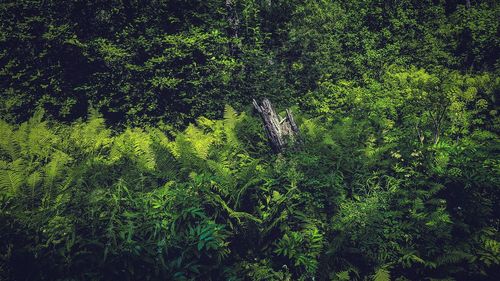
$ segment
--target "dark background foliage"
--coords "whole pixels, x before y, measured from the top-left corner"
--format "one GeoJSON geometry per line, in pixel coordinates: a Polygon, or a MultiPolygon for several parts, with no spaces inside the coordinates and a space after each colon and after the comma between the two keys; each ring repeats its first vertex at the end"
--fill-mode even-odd
{"type": "Polygon", "coordinates": [[[257,1],[72,1],[61,3],[57,1],[4,1],[0,6],[1,13],[0,60],[2,88],[1,113],[8,120],[25,122],[40,106],[52,117],[62,121],[71,121],[86,115],[89,107],[97,108],[110,123],[138,124],[163,122],[186,123],[201,115],[210,117],[221,116],[224,102],[238,107],[247,105],[255,97],[268,96],[280,104],[294,104],[304,93],[317,90],[319,81],[353,80],[363,82],[369,78],[379,78],[385,65],[413,65],[435,71],[445,68],[463,71],[498,71],[498,8],[494,1],[472,1],[470,9],[459,1],[257,1]]]}

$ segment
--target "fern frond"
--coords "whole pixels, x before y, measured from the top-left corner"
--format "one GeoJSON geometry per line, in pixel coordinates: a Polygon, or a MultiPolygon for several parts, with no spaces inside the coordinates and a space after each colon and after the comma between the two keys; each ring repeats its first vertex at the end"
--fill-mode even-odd
{"type": "Polygon", "coordinates": [[[306,132],[309,134],[313,136],[315,136],[319,128],[318,124],[312,120],[304,120],[304,121],[301,126],[300,130],[306,132]]]}
{"type": "Polygon", "coordinates": [[[169,148],[170,148],[170,142],[166,138],[161,132],[152,132],[152,139],[151,148],[154,154],[156,161],[156,174],[163,179],[167,179],[171,180],[176,179],[178,174],[179,168],[179,164],[169,148]]]}
{"type": "Polygon", "coordinates": [[[198,155],[191,142],[187,139],[185,135],[179,133],[176,137],[175,142],[173,142],[170,148],[171,152],[179,163],[179,170],[183,170],[187,169],[190,170],[195,167],[204,166],[204,162],[198,155]]]}
{"type": "Polygon", "coordinates": [[[35,171],[27,177],[26,181],[28,186],[33,190],[37,185],[41,183],[42,179],[42,175],[40,172],[36,171],[35,171]]]}
{"type": "Polygon", "coordinates": [[[245,194],[248,189],[249,188],[256,185],[262,181],[262,179],[258,178],[250,180],[243,185],[237,193],[233,193],[232,199],[234,202],[233,206],[237,207],[241,205],[241,203],[240,199],[243,194],[245,194]]]}
{"type": "Polygon", "coordinates": [[[4,169],[0,170],[0,191],[9,195],[14,195],[22,184],[24,179],[24,175],[22,171],[11,169],[4,169]]]}
{"type": "Polygon", "coordinates": [[[98,152],[100,148],[110,143],[111,143],[111,132],[108,128],[107,130],[104,119],[94,113],[94,114],[90,116],[88,121],[82,124],[75,125],[71,130],[70,134],[71,144],[76,146],[86,153],[91,154],[98,152]]]}
{"type": "Polygon", "coordinates": [[[378,269],[373,277],[373,280],[376,281],[390,281],[390,273],[388,269],[384,267],[382,267],[378,269]]]}
{"type": "Polygon", "coordinates": [[[184,134],[193,146],[198,156],[202,159],[207,159],[209,150],[211,146],[214,141],[214,137],[209,134],[204,134],[202,130],[193,125],[191,125],[185,130],[184,134]]]}
{"type": "Polygon", "coordinates": [[[19,155],[19,149],[13,139],[14,137],[14,132],[12,126],[6,122],[2,120],[0,120],[0,132],[0,157],[3,157],[3,155],[7,156],[11,159],[4,159],[7,160],[11,160],[16,159],[19,155]]]}
{"type": "Polygon", "coordinates": [[[342,271],[337,273],[336,272],[335,276],[338,280],[343,281],[350,280],[349,271],[342,271]]]}
{"type": "Polygon", "coordinates": [[[230,106],[226,104],[224,111],[224,133],[226,137],[227,144],[234,147],[239,145],[239,142],[236,133],[235,129],[236,125],[243,115],[238,115],[236,111],[230,106]]]}
{"type": "Polygon", "coordinates": [[[44,167],[45,175],[46,185],[52,185],[58,176],[60,176],[63,169],[67,164],[69,162],[70,158],[68,155],[63,152],[59,151],[56,151],[56,152],[52,154],[52,158],[48,164],[44,167]]]}
{"type": "Polygon", "coordinates": [[[227,105],[225,105],[224,112],[224,116],[223,114],[225,125],[226,125],[233,128],[236,123],[238,118],[238,115],[236,111],[231,106],[227,105]]]}
{"type": "Polygon", "coordinates": [[[129,157],[135,161],[143,168],[147,170],[153,171],[155,169],[156,163],[155,155],[151,147],[152,141],[150,135],[141,130],[137,129],[128,129],[122,134],[115,138],[110,154],[110,158],[112,161],[116,161],[124,156],[129,157]]]}
{"type": "Polygon", "coordinates": [[[253,221],[258,223],[262,223],[262,220],[250,214],[249,213],[236,211],[230,208],[227,204],[219,195],[215,194],[211,196],[216,202],[220,204],[223,208],[229,215],[230,216],[236,219],[237,219],[238,223],[241,223],[241,218],[253,221]]]}
{"type": "Polygon", "coordinates": [[[474,258],[474,256],[470,254],[463,251],[458,250],[454,250],[454,251],[449,252],[442,256],[437,259],[437,265],[443,265],[456,264],[462,261],[466,260],[470,260],[474,258]]]}
{"type": "Polygon", "coordinates": [[[213,186],[219,194],[223,194],[225,196],[229,194],[234,188],[236,184],[235,176],[232,171],[227,164],[222,161],[216,161],[209,159],[206,162],[208,170],[213,173],[213,177],[217,184],[214,184],[213,186]]]}
{"type": "Polygon", "coordinates": [[[47,126],[46,122],[42,122],[41,119],[42,117],[36,115],[26,123],[22,124],[19,129],[16,133],[16,137],[14,141],[18,142],[21,149],[21,155],[32,155],[36,156],[40,158],[49,158],[51,151],[51,147],[57,138],[57,137],[47,126]]]}

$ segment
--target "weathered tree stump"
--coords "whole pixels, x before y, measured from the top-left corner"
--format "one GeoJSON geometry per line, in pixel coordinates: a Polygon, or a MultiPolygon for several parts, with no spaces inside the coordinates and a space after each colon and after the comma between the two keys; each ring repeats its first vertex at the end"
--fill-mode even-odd
{"type": "Polygon", "coordinates": [[[291,110],[287,109],[286,112],[286,117],[282,118],[277,114],[268,98],[264,98],[260,106],[254,98],[253,105],[260,115],[263,121],[266,134],[273,150],[278,153],[282,151],[287,145],[294,142],[298,139],[299,129],[293,117],[291,110]]]}

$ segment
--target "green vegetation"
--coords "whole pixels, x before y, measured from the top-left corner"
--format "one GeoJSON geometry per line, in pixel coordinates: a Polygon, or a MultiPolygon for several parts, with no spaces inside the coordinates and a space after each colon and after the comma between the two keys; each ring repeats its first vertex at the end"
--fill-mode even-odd
{"type": "Polygon", "coordinates": [[[498,99],[500,88],[499,6],[493,1],[382,1],[372,0],[332,1],[265,0],[147,1],[22,1],[0,2],[0,274],[0,280],[424,280],[495,280],[500,264],[500,154],[498,99]],[[292,106],[300,131],[300,140],[277,155],[269,147],[261,120],[250,108],[251,100],[267,97],[281,110],[292,106]]]}

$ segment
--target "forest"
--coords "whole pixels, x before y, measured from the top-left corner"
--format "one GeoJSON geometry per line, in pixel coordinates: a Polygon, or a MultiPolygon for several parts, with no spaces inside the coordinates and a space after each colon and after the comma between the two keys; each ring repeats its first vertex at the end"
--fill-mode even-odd
{"type": "Polygon", "coordinates": [[[500,3],[493,0],[270,0],[0,0],[0,280],[96,280],[316,281],[325,280],[394,281],[497,280],[500,269],[500,75],[500,3]],[[277,150],[253,101],[259,103],[268,98],[281,118],[293,113],[295,137],[287,137],[282,149],[277,150]]]}

